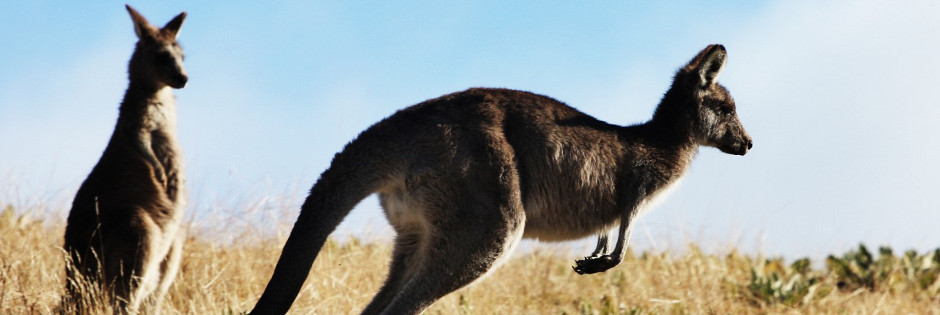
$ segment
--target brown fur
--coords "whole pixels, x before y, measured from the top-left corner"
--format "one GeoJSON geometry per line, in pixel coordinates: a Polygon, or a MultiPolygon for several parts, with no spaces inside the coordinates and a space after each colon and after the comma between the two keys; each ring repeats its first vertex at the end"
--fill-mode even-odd
{"type": "Polygon", "coordinates": [[[83,281],[94,283],[112,300],[118,312],[136,313],[140,306],[150,307],[149,312],[159,313],[159,305],[179,267],[183,233],[179,228],[184,205],[183,190],[184,177],[181,153],[176,137],[176,111],[172,88],[182,88],[188,79],[182,65],[182,51],[176,41],[176,36],[185,16],[185,11],[158,30],[132,8],[127,6],[139,39],[129,65],[129,86],[119,109],[119,115],[114,132],[99,161],[77,192],[67,222],[64,247],[69,254],[70,265],[67,271],[66,299],[82,308],[83,281]]]}
{"type": "Polygon", "coordinates": [[[367,129],[341,151],[310,191],[268,286],[251,314],[278,314],[286,312],[299,291],[320,248],[336,226],[361,199],[377,191],[385,214],[397,233],[388,279],[363,314],[414,314],[420,312],[437,299],[484,276],[505,258],[522,237],[552,241],[569,240],[592,236],[619,224],[618,242],[612,252],[607,253],[606,237],[601,238],[595,254],[577,262],[577,273],[601,272],[617,265],[623,257],[635,215],[670,184],[684,174],[700,145],[714,146],[728,153],[743,155],[753,145],[734,112],[734,103],[727,91],[715,81],[725,61],[725,48],[712,44],[676,73],[674,82],[649,122],[626,127],[607,124],[549,97],[507,89],[473,89],[436,98],[402,110],[367,129]]]}

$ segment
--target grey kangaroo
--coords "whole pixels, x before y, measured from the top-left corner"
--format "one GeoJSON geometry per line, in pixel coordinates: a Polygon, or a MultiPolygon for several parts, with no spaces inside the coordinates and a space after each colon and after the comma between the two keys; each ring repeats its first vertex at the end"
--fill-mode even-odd
{"type": "Polygon", "coordinates": [[[172,89],[185,87],[188,78],[183,66],[183,52],[175,39],[187,13],[181,13],[161,28],[154,27],[132,7],[126,5],[139,40],[129,63],[129,86],[120,107],[117,123],[109,142],[100,159],[77,192],[67,222],[64,246],[71,264],[67,269],[66,297],[82,312],[82,295],[95,290],[88,290],[88,282],[109,297],[117,312],[135,313],[144,305],[146,312],[158,313],[160,304],[179,268],[183,233],[180,227],[184,204],[183,189],[184,178],[181,153],[176,134],[176,107],[172,89]]]}
{"type": "Polygon", "coordinates": [[[476,88],[440,97],[403,109],[365,130],[339,153],[309,192],[269,283],[251,314],[284,314],[290,307],[303,284],[319,250],[331,232],[360,200],[377,191],[385,215],[397,233],[387,280],[362,314],[416,314],[447,294],[480,279],[502,262],[523,237],[551,241],[572,240],[598,234],[619,224],[617,243],[609,253],[605,236],[600,238],[596,253],[576,262],[575,270],[582,274],[602,272],[621,263],[637,213],[685,173],[700,146],[712,146],[728,154],[743,155],[754,145],[736,115],[735,104],[727,90],[716,81],[726,61],[726,49],[720,45],[710,45],[679,70],[650,122],[626,127],[605,123],[551,98],[522,91],[476,88]]]}

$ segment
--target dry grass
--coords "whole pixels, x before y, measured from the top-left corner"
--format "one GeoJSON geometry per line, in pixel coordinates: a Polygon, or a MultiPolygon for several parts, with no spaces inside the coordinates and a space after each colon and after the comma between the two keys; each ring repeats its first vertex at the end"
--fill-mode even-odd
{"type": "MultiPolygon", "coordinates": [[[[431,307],[426,314],[865,314],[940,314],[940,279],[922,289],[909,285],[880,285],[870,288],[840,289],[838,277],[818,271],[817,281],[809,293],[800,295],[796,302],[756,294],[753,288],[757,275],[783,268],[773,261],[733,254],[704,254],[692,247],[681,254],[660,253],[632,256],[616,268],[602,274],[579,276],[571,270],[574,257],[540,251],[514,258],[483,281],[446,296],[431,307]]],[[[238,234],[207,236],[225,230],[217,228],[210,233],[199,233],[187,241],[182,269],[163,306],[164,314],[237,314],[249,310],[262,291],[273,269],[282,243],[277,240],[266,240],[253,230],[238,234]]],[[[28,209],[14,210],[8,206],[0,215],[0,311],[4,314],[48,314],[54,312],[63,291],[64,266],[61,239],[64,228],[61,222],[44,222],[26,214],[28,209]]],[[[384,278],[390,251],[388,243],[329,242],[319,256],[305,286],[292,309],[293,314],[354,314],[366,305],[384,278]]],[[[191,227],[196,231],[219,226],[217,221],[191,227]]],[[[792,279],[794,272],[783,270],[780,274],[792,279]]],[[[786,288],[772,292],[787,294],[786,288]]]]}

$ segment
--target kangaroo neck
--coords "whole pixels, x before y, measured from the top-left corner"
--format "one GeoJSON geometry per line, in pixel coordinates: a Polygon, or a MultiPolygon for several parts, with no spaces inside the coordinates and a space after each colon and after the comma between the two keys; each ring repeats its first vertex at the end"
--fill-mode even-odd
{"type": "Polygon", "coordinates": [[[684,171],[690,164],[692,160],[698,153],[698,145],[694,137],[691,121],[680,116],[676,115],[671,115],[666,119],[661,119],[665,116],[656,116],[641,127],[643,136],[641,137],[644,146],[653,151],[655,151],[660,158],[671,161],[670,163],[680,167],[680,171],[684,171]]]}
{"type": "Polygon", "coordinates": [[[175,100],[170,87],[166,86],[155,86],[140,84],[132,80],[126,92],[120,107],[118,120],[126,125],[125,127],[138,128],[142,128],[152,130],[172,128],[175,127],[175,100]]]}

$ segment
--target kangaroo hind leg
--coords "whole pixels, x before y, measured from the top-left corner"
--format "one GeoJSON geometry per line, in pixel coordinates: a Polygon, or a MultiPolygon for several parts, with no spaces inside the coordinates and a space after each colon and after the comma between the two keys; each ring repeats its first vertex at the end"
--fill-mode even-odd
{"type": "Polygon", "coordinates": [[[438,299],[483,277],[506,259],[521,238],[524,226],[524,214],[518,192],[517,178],[508,163],[476,169],[472,166],[462,173],[438,177],[416,195],[421,196],[423,208],[419,210],[423,229],[414,229],[420,237],[410,236],[399,238],[388,281],[363,314],[417,314],[438,299]]]}
{"type": "Polygon", "coordinates": [[[112,288],[115,306],[120,313],[135,314],[139,312],[142,304],[147,296],[154,291],[159,280],[158,268],[159,262],[163,257],[154,252],[154,248],[159,236],[156,232],[157,228],[154,222],[147,216],[137,216],[124,225],[113,224],[110,231],[106,231],[103,238],[105,262],[105,277],[112,288]]]}
{"type": "Polygon", "coordinates": [[[421,261],[408,267],[414,268],[401,283],[394,297],[381,314],[417,314],[438,299],[483,277],[506,259],[522,235],[522,224],[518,224],[511,228],[506,228],[506,224],[489,220],[463,221],[460,226],[444,225],[430,235],[422,249],[414,258],[421,261]]]}
{"type": "Polygon", "coordinates": [[[163,301],[180,268],[184,235],[182,232],[177,232],[176,235],[168,236],[170,244],[169,249],[164,258],[160,260],[158,279],[158,283],[153,293],[147,297],[144,303],[144,310],[149,314],[161,314],[163,301]]]}
{"type": "Polygon", "coordinates": [[[396,237],[392,258],[387,278],[378,293],[364,310],[362,314],[379,314],[392,300],[399,291],[404,283],[413,276],[416,266],[422,262],[423,251],[421,248],[424,241],[424,234],[417,225],[409,225],[407,226],[397,226],[398,234],[396,237]]]}

